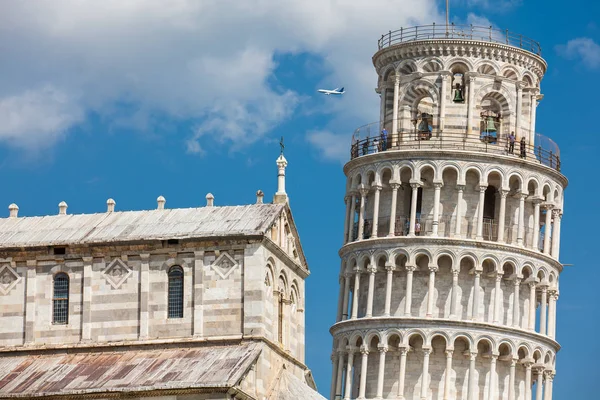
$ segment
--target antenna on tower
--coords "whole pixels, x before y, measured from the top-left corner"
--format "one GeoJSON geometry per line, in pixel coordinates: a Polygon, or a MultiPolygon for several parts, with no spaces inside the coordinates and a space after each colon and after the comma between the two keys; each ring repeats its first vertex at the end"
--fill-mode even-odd
{"type": "Polygon", "coordinates": [[[450,35],[449,34],[449,0],[446,0],[446,36],[450,35]]]}

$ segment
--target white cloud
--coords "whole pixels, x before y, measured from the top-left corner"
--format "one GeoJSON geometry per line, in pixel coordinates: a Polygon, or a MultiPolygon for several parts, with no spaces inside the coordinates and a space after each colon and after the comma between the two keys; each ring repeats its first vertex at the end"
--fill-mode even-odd
{"type": "Polygon", "coordinates": [[[348,161],[350,154],[350,147],[351,135],[343,134],[336,134],[330,131],[324,130],[315,130],[307,133],[307,140],[317,148],[325,159],[336,161],[343,163],[348,161]]]}
{"type": "Polygon", "coordinates": [[[575,60],[580,60],[586,66],[593,69],[600,68],[600,45],[590,38],[584,37],[573,39],[563,45],[558,45],[556,48],[557,52],[562,56],[568,59],[575,60]]]}
{"type": "Polygon", "coordinates": [[[322,78],[323,85],[346,85],[349,94],[326,111],[334,113],[344,124],[369,122],[377,117],[378,101],[373,89],[377,81],[370,59],[376,49],[376,41],[382,32],[416,22],[429,23],[440,18],[434,0],[370,0],[346,2],[317,0],[227,0],[211,1],[173,0],[166,3],[161,0],[130,0],[26,2],[13,0],[0,2],[0,60],[4,69],[0,79],[0,104],[4,113],[10,112],[13,123],[1,128],[0,139],[21,146],[51,143],[65,134],[91,110],[120,124],[147,130],[156,115],[196,123],[197,128],[188,140],[188,151],[201,152],[207,138],[230,142],[233,146],[258,140],[291,115],[300,100],[299,95],[283,88],[272,88],[268,81],[277,66],[274,61],[274,54],[307,52],[322,57],[330,75],[322,78]],[[128,104],[133,109],[124,113],[119,104],[128,104]]]}

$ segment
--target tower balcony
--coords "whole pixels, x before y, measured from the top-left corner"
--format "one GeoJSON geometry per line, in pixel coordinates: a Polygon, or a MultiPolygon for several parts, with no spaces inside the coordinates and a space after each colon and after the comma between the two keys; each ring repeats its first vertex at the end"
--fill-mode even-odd
{"type": "MultiPolygon", "coordinates": [[[[381,133],[383,128],[381,122],[375,122],[356,128],[352,137],[350,160],[382,152],[393,151],[443,151],[479,153],[512,157],[528,162],[532,162],[546,166],[560,172],[561,168],[560,150],[556,143],[546,136],[536,133],[534,144],[513,140],[511,146],[511,138],[506,134],[501,134],[496,131],[483,131],[470,134],[439,130],[436,132],[431,129],[420,129],[416,126],[412,129],[398,129],[398,133],[385,135],[381,133]]],[[[389,125],[386,121],[383,126],[389,125]]]]}
{"type": "Polygon", "coordinates": [[[434,24],[403,28],[383,34],[378,41],[378,50],[404,43],[428,40],[469,40],[502,44],[520,48],[540,56],[541,54],[541,45],[536,41],[519,34],[505,30],[496,29],[491,26],[485,27],[470,25],[457,25],[453,23],[449,26],[434,24]]]}

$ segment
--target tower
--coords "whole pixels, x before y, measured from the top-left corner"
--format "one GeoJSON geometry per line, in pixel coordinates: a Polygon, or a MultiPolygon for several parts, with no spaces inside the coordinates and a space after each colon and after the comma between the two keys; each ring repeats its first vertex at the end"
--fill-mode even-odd
{"type": "Polygon", "coordinates": [[[566,178],[561,174],[559,150],[552,140],[535,133],[536,107],[541,97],[540,84],[547,67],[537,42],[511,32],[470,26],[429,26],[408,27],[381,36],[373,61],[378,77],[377,91],[381,96],[380,121],[358,128],[352,137],[350,160],[343,168],[347,178],[344,243],[340,251],[341,267],[337,322],[332,326],[333,350],[332,399],[551,400],[556,357],[556,305],[558,294],[560,231],[566,178]]]}

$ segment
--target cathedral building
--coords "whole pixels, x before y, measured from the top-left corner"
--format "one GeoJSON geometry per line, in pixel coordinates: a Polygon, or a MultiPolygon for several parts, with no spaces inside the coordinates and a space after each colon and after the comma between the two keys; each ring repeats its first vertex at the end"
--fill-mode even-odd
{"type": "Polygon", "coordinates": [[[310,372],[304,362],[305,346],[305,279],[310,275],[285,192],[285,170],[287,163],[282,154],[278,159],[278,190],[271,204],[263,203],[263,191],[257,191],[256,204],[237,206],[216,206],[212,194],[206,196],[206,207],[169,210],[163,197],[158,197],[156,210],[118,211],[114,200],[108,199],[106,213],[70,215],[63,201],[56,216],[21,217],[17,205],[11,204],[9,218],[0,219],[0,399],[53,399],[230,399],[251,400],[324,399],[317,392],[310,372]]]}
{"type": "Polygon", "coordinates": [[[347,178],[344,244],[340,250],[341,266],[337,321],[331,328],[333,339],[331,399],[472,400],[551,400],[553,382],[557,368],[556,306],[559,295],[559,275],[564,268],[559,259],[561,221],[567,180],[562,174],[559,149],[552,140],[536,133],[536,108],[542,97],[539,86],[547,67],[539,43],[520,35],[490,27],[429,25],[402,29],[384,34],[372,59],[378,76],[377,92],[381,95],[380,120],[355,130],[344,172],[347,178]]]}

